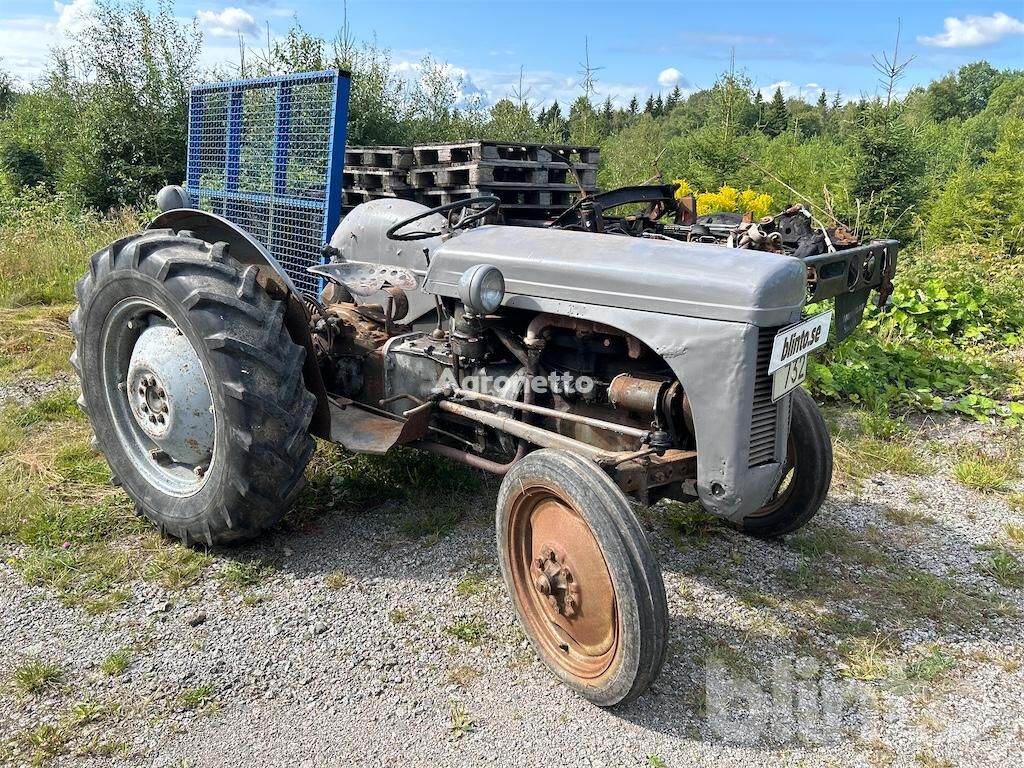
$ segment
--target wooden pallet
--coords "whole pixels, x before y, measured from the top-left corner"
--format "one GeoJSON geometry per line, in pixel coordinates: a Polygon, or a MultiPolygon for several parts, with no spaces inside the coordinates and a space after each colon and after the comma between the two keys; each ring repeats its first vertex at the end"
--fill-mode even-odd
{"type": "Polygon", "coordinates": [[[413,166],[413,152],[412,147],[404,146],[353,146],[345,149],[345,168],[368,168],[406,170],[413,166]]]}
{"type": "Polygon", "coordinates": [[[369,189],[357,187],[347,187],[343,189],[342,204],[343,209],[350,209],[355,206],[372,200],[383,199],[412,199],[413,195],[411,190],[402,190],[398,192],[391,192],[380,189],[369,189]]]}
{"type": "MultiPolygon", "coordinates": [[[[409,184],[418,190],[436,187],[487,186],[528,186],[533,187],[566,186],[577,188],[573,175],[564,163],[546,163],[531,161],[511,161],[507,163],[497,163],[489,161],[448,166],[434,166],[423,168],[414,168],[409,171],[409,184]]],[[[596,187],[596,168],[576,169],[581,182],[585,188],[596,187]]]]}
{"type": "Polygon", "coordinates": [[[553,154],[552,149],[567,153],[572,161],[596,166],[599,162],[599,149],[595,147],[580,147],[564,145],[511,143],[494,141],[472,141],[430,145],[418,145],[412,148],[416,167],[427,167],[447,164],[452,165],[488,161],[528,161],[544,163],[556,162],[561,159],[553,154]]]}
{"type": "Polygon", "coordinates": [[[343,188],[360,188],[370,190],[381,190],[389,192],[400,192],[409,188],[406,172],[387,169],[355,168],[343,172],[343,188]]]}
{"type": "Polygon", "coordinates": [[[546,187],[542,188],[522,186],[518,188],[510,186],[470,186],[450,189],[436,188],[415,190],[415,200],[432,207],[475,197],[488,196],[498,197],[502,204],[502,210],[509,208],[523,209],[527,207],[536,209],[553,210],[563,209],[569,206],[579,194],[579,190],[573,185],[562,185],[558,188],[546,187]]]}

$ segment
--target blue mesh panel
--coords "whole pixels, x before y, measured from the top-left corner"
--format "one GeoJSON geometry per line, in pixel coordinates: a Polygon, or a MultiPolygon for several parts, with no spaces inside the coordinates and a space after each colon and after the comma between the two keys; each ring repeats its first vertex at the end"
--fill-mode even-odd
{"type": "Polygon", "coordinates": [[[316,292],[319,281],[305,269],[321,261],[321,250],[338,224],[341,208],[342,180],[349,85],[348,75],[333,70],[305,74],[201,85],[191,89],[186,188],[197,207],[226,217],[260,241],[279,260],[299,289],[316,292]]]}

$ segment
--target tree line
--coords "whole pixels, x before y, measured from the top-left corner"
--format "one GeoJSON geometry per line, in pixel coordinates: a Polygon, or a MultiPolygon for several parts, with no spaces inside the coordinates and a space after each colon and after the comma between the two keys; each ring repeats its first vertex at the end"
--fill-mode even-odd
{"type": "Polygon", "coordinates": [[[413,80],[395,70],[389,51],[374,43],[357,42],[348,27],[328,41],[308,33],[296,22],[288,34],[257,51],[241,48],[239,64],[204,72],[197,66],[203,38],[195,23],[181,24],[166,1],[152,12],[140,4],[98,3],[91,23],[55,53],[44,76],[22,89],[0,71],[0,221],[27,194],[56,195],[71,209],[146,206],[159,186],[183,180],[189,87],[196,82],[339,67],[353,73],[347,136],[350,144],[405,144],[479,138],[598,145],[603,150],[599,181],[603,187],[682,178],[695,190],[717,190],[725,185],[765,193],[781,204],[805,200],[824,219],[840,221],[867,234],[942,242],[952,240],[982,241],[1012,251],[1024,244],[1024,73],[975,62],[900,97],[848,99],[821,91],[810,101],[786,97],[779,88],[766,100],[744,72],[731,68],[710,87],[686,95],[680,90],[634,97],[623,107],[600,95],[600,84],[586,76],[580,95],[565,107],[555,101],[538,109],[521,88],[490,105],[462,91],[465,84],[450,66],[429,57],[421,62],[413,80]]]}

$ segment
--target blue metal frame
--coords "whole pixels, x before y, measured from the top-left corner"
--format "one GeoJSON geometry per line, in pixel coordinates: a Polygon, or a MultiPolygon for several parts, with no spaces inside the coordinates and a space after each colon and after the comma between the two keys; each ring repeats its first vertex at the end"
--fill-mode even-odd
{"type": "MultiPolygon", "coordinates": [[[[323,212],[321,243],[327,243],[339,223],[341,213],[344,154],[350,85],[349,74],[335,69],[315,72],[205,84],[193,87],[190,94],[189,140],[187,159],[186,189],[198,206],[203,199],[219,202],[226,218],[230,220],[241,214],[244,205],[267,209],[269,217],[267,249],[276,256],[289,245],[281,240],[288,233],[279,233],[274,225],[273,211],[281,207],[323,212]],[[326,174],[323,199],[296,195],[288,191],[288,170],[290,154],[294,150],[293,105],[294,89],[316,83],[331,84],[330,121],[326,141],[326,174]],[[244,191],[239,187],[243,171],[241,158],[245,129],[245,93],[251,90],[271,91],[274,95],[274,109],[270,184],[266,190],[244,191]],[[227,114],[223,129],[224,175],[223,189],[203,188],[203,143],[220,142],[220,122],[211,118],[206,102],[207,96],[223,93],[227,98],[227,114]]],[[[291,275],[297,284],[309,283],[312,276],[303,272],[291,275]]],[[[322,253],[305,254],[301,260],[315,263],[323,260],[322,253]]],[[[293,252],[289,259],[279,259],[285,264],[296,259],[293,252]]],[[[301,263],[292,267],[298,273],[301,263]]]]}

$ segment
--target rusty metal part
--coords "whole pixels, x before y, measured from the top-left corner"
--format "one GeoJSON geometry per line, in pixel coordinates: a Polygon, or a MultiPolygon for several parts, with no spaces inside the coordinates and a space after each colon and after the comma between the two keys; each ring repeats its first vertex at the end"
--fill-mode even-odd
{"type": "Polygon", "coordinates": [[[332,398],[330,402],[331,412],[331,439],[352,451],[381,455],[397,445],[402,445],[418,441],[426,435],[435,404],[430,401],[407,411],[405,417],[397,417],[365,405],[349,401],[345,402],[332,398]]]}
{"type": "Polygon", "coordinates": [[[669,449],[661,455],[640,456],[632,457],[615,467],[611,475],[616,484],[624,491],[640,498],[640,502],[645,502],[648,489],[682,481],[696,477],[696,450],[669,449]]]}
{"type": "Polygon", "coordinates": [[[542,447],[557,448],[577,453],[600,464],[613,463],[618,459],[619,454],[601,450],[591,445],[536,426],[530,425],[511,417],[506,417],[459,403],[443,400],[437,403],[438,409],[446,413],[480,423],[505,432],[513,436],[542,447]]]}
{"type": "Polygon", "coordinates": [[[523,488],[512,503],[506,545],[516,599],[522,617],[549,663],[582,680],[595,680],[611,669],[622,650],[616,594],[610,571],[595,537],[580,513],[556,486],[537,483],[523,488]]]}
{"type": "Polygon", "coordinates": [[[859,240],[853,232],[845,227],[840,226],[831,229],[827,229],[826,233],[834,246],[839,249],[852,247],[859,244],[859,240]]]}
{"type": "Polygon", "coordinates": [[[616,408],[620,408],[647,416],[652,416],[656,413],[661,403],[662,394],[671,382],[666,379],[658,379],[646,378],[629,373],[622,373],[613,378],[607,390],[609,400],[616,408]]]}
{"type": "Polygon", "coordinates": [[[573,422],[637,438],[642,442],[649,440],[650,436],[650,431],[586,416],[570,412],[560,411],[554,409],[460,388],[451,388],[452,394],[463,399],[480,401],[551,418],[558,420],[573,422]]]}
{"type": "Polygon", "coordinates": [[[542,313],[534,317],[529,324],[524,339],[524,345],[530,349],[538,348],[542,349],[546,343],[542,333],[550,327],[556,327],[574,331],[579,335],[592,334],[600,334],[613,335],[625,338],[627,342],[628,356],[632,359],[638,359],[642,352],[642,344],[638,339],[616,328],[592,321],[546,313],[542,313]]]}

